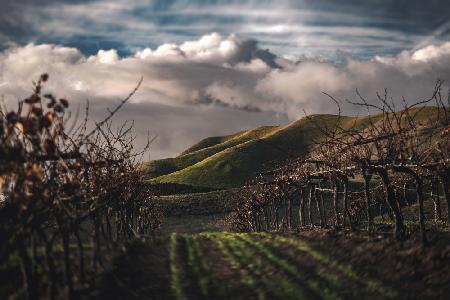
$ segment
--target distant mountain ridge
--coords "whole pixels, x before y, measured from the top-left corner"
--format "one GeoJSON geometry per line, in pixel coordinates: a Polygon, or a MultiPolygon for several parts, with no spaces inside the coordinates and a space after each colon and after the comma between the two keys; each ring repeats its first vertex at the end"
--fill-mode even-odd
{"type": "MultiPolygon", "coordinates": [[[[207,138],[192,146],[177,157],[151,161],[143,165],[148,180],[154,183],[175,183],[210,188],[231,188],[241,186],[262,172],[269,170],[287,160],[307,155],[315,140],[323,138],[323,133],[319,127],[334,127],[340,119],[340,127],[347,128],[354,126],[361,128],[368,128],[371,123],[368,116],[360,117],[339,116],[328,114],[319,114],[305,117],[284,126],[263,126],[221,137],[213,137],[207,138]]],[[[435,114],[436,110],[432,107],[426,107],[415,117],[426,121],[435,114]]],[[[373,121],[381,119],[383,115],[371,115],[373,121]]]]}

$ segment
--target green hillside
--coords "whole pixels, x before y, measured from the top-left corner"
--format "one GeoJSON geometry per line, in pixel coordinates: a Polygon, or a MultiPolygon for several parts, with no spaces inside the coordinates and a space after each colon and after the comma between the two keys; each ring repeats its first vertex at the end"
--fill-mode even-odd
{"type": "MultiPolygon", "coordinates": [[[[196,186],[215,188],[223,188],[238,187],[259,174],[276,166],[285,160],[305,156],[312,145],[313,140],[320,139],[323,134],[320,128],[329,127],[334,127],[339,118],[335,115],[310,115],[285,126],[274,126],[260,127],[229,137],[224,137],[224,141],[205,148],[197,146],[199,150],[168,159],[153,161],[146,164],[147,177],[153,182],[167,182],[178,183],[196,186]]],[[[354,126],[365,128],[370,126],[369,117],[341,117],[340,122],[342,127],[347,128],[354,126]]],[[[433,115],[433,108],[425,108],[417,117],[425,120],[433,115]]],[[[382,116],[372,116],[374,121],[382,116]]],[[[215,138],[217,142],[221,142],[219,138],[215,138]]]]}
{"type": "Polygon", "coordinates": [[[190,147],[181,153],[180,156],[183,156],[200,150],[218,145],[224,143],[245,133],[247,131],[242,131],[237,133],[225,136],[223,136],[209,137],[204,139],[190,147]]]}
{"type": "Polygon", "coordinates": [[[182,153],[181,155],[174,158],[170,158],[152,161],[149,162],[144,165],[145,171],[147,178],[154,178],[172,173],[186,168],[202,161],[210,157],[215,154],[227,149],[261,137],[273,130],[277,128],[277,126],[262,126],[253,129],[224,137],[220,137],[208,138],[201,141],[182,153]]]}

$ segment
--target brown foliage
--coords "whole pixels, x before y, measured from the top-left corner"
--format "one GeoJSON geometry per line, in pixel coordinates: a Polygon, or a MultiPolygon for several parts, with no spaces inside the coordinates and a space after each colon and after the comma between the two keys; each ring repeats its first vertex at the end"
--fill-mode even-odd
{"type": "Polygon", "coordinates": [[[69,101],[50,94],[42,95],[43,84],[50,78],[45,73],[34,85],[34,91],[31,96],[19,102],[16,111],[0,112],[0,192],[3,199],[0,205],[0,261],[4,263],[17,253],[21,259],[24,284],[28,297],[33,299],[43,296],[54,299],[59,296],[74,298],[76,287],[74,277],[82,285],[95,275],[107,258],[109,252],[104,250],[136,236],[149,233],[159,226],[159,217],[150,196],[150,191],[141,184],[141,174],[135,164],[141,152],[133,151],[132,124],[125,123],[116,132],[112,127],[111,118],[133,95],[139,86],[112,111],[103,121],[96,123],[92,130],[88,132],[88,106],[84,120],[69,117],[69,101]],[[64,294],[58,284],[60,264],[64,265],[64,294]],[[57,254],[58,245],[63,245],[63,255],[57,254]],[[86,272],[88,260],[92,267],[93,272],[86,272]],[[37,248],[45,249],[44,253],[38,253],[37,248]],[[77,249],[73,250],[70,244],[77,244],[77,249]]]}

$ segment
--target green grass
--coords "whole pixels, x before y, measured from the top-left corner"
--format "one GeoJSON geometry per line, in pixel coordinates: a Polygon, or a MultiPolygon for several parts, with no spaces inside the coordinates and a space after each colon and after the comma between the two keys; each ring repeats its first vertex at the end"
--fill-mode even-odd
{"type": "MultiPolygon", "coordinates": [[[[205,232],[198,234],[173,234],[157,243],[151,242],[144,244],[119,264],[109,282],[105,280],[103,287],[108,291],[102,299],[124,299],[123,295],[134,295],[132,299],[325,299],[329,300],[342,299],[421,299],[424,294],[445,295],[445,291],[423,283],[426,290],[420,295],[411,290],[411,284],[422,284],[422,272],[414,273],[416,259],[411,260],[412,265],[403,265],[409,270],[399,277],[395,273],[398,258],[397,253],[393,253],[390,257],[383,256],[391,268],[385,272],[378,273],[376,260],[369,263],[353,259],[344,252],[331,248],[338,245],[333,237],[325,243],[300,235],[291,235],[285,236],[278,233],[250,233],[205,232]]],[[[424,274],[441,276],[446,264],[445,259],[437,270],[424,274]]],[[[426,254],[422,252],[402,253],[403,259],[413,254],[419,261],[426,254]]],[[[380,248],[369,249],[363,250],[378,255],[380,248]]],[[[446,283],[436,282],[441,289],[446,283]]]]}
{"type": "MultiPolygon", "coordinates": [[[[438,232],[449,232],[450,229],[446,221],[442,220],[425,220],[425,230],[429,231],[438,232]]],[[[409,232],[418,232],[420,229],[420,224],[419,220],[404,220],[404,224],[409,232]]],[[[377,216],[373,222],[375,226],[388,226],[395,227],[395,221],[387,219],[386,216],[384,221],[381,216],[377,216]]]]}
{"type": "MultiPolygon", "coordinates": [[[[295,249],[299,250],[308,254],[311,258],[320,263],[327,265],[330,269],[334,269],[339,271],[351,280],[364,286],[371,291],[379,294],[388,299],[394,299],[398,296],[396,292],[390,289],[375,279],[367,278],[361,279],[360,277],[353,269],[350,265],[341,263],[319,252],[303,241],[296,239],[289,238],[278,235],[272,235],[265,233],[260,234],[266,239],[275,238],[271,242],[276,246],[281,244],[290,245],[295,249]]],[[[330,273],[321,272],[319,269],[319,274],[322,273],[322,275],[328,277],[330,283],[337,282],[342,279],[335,277],[330,277],[330,273]]]]}
{"type": "Polygon", "coordinates": [[[171,288],[177,300],[187,300],[187,298],[184,294],[183,288],[181,282],[182,281],[180,271],[178,264],[177,251],[177,234],[173,233],[170,238],[170,247],[169,251],[170,255],[170,264],[171,284],[171,288]]]}
{"type": "MultiPolygon", "coordinates": [[[[171,158],[149,162],[144,165],[148,178],[153,182],[163,182],[178,183],[196,186],[214,188],[226,188],[239,187],[259,174],[270,169],[288,159],[305,156],[313,144],[313,140],[319,140],[324,137],[321,129],[334,127],[339,119],[334,115],[311,115],[284,126],[271,126],[259,127],[234,136],[230,138],[223,137],[224,142],[220,143],[221,139],[217,137],[213,139],[218,143],[204,142],[190,149],[195,151],[189,151],[175,158],[171,158]],[[211,144],[213,146],[203,147],[211,144]]],[[[369,128],[371,124],[369,116],[362,117],[342,117],[339,122],[343,128],[353,127],[360,129],[369,128]]],[[[425,122],[436,111],[431,106],[420,111],[416,118],[425,122]]],[[[381,119],[381,115],[374,115],[371,120],[376,125],[381,119]]]]}
{"type": "Polygon", "coordinates": [[[242,139],[242,135],[246,133],[248,131],[242,131],[237,133],[229,135],[224,136],[208,137],[193,145],[181,153],[180,156],[196,152],[203,149],[212,147],[217,145],[222,144],[234,138],[236,142],[237,139],[242,139]]]}
{"type": "MultiPolygon", "coordinates": [[[[280,162],[306,154],[313,137],[318,135],[320,131],[311,120],[303,118],[299,121],[285,126],[274,128],[262,135],[239,144],[228,147],[229,145],[222,150],[204,158],[192,165],[169,174],[156,178],[154,182],[171,182],[187,184],[197,186],[216,188],[223,188],[238,187],[256,176],[260,173],[273,167],[280,162]]],[[[175,159],[180,159],[183,157],[179,157],[175,159]]]]}
{"type": "Polygon", "coordinates": [[[175,158],[170,158],[152,161],[145,163],[143,167],[147,178],[153,178],[165,175],[187,168],[216,154],[227,149],[261,137],[277,127],[275,126],[262,126],[254,129],[231,135],[232,136],[208,138],[191,147],[175,158]],[[218,142],[216,143],[210,141],[211,139],[218,142]]]}
{"type": "Polygon", "coordinates": [[[330,300],[341,299],[358,298],[377,295],[383,299],[394,299],[398,297],[398,293],[377,280],[357,273],[350,265],[337,261],[311,247],[308,242],[295,238],[291,238],[269,233],[253,234],[243,233],[239,234],[233,233],[222,232],[218,233],[202,233],[201,236],[210,239],[233,269],[239,272],[241,283],[252,290],[258,299],[312,299],[317,298],[330,300]]]}
{"type": "Polygon", "coordinates": [[[273,299],[268,295],[272,294],[278,299],[304,299],[304,293],[301,287],[291,282],[287,277],[277,273],[277,268],[263,260],[261,256],[255,255],[254,250],[238,239],[238,235],[223,233],[218,234],[212,234],[204,235],[216,243],[232,266],[237,270],[246,271],[244,276],[242,276],[242,282],[252,288],[258,297],[258,299],[273,299]]]}
{"type": "Polygon", "coordinates": [[[188,255],[188,264],[192,270],[198,282],[201,292],[204,297],[208,296],[208,290],[210,286],[211,280],[211,275],[209,267],[207,262],[203,256],[200,243],[199,243],[198,239],[194,236],[185,235],[184,238],[186,242],[188,255]]]}
{"type": "Polygon", "coordinates": [[[247,234],[240,234],[239,237],[255,248],[261,253],[278,268],[284,271],[300,281],[305,282],[308,287],[316,293],[319,294],[322,299],[332,300],[337,299],[342,299],[336,292],[339,288],[339,280],[335,274],[322,272],[321,272],[320,268],[318,274],[321,280],[313,279],[310,273],[309,278],[300,270],[292,262],[278,256],[272,249],[274,249],[273,245],[263,240],[262,242],[254,239],[247,234]]]}
{"type": "Polygon", "coordinates": [[[215,245],[229,264],[230,267],[236,271],[240,271],[240,279],[242,284],[247,287],[253,290],[257,296],[258,299],[265,299],[265,294],[264,290],[260,288],[260,287],[257,283],[255,278],[250,275],[245,269],[244,265],[238,258],[235,253],[226,242],[226,241],[218,237],[218,235],[214,233],[202,233],[201,236],[210,239],[215,245]]]}

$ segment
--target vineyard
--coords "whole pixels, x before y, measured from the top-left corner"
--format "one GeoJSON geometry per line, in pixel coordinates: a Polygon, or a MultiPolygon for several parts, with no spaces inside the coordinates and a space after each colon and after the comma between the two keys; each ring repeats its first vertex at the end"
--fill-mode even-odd
{"type": "Polygon", "coordinates": [[[69,101],[44,92],[45,84],[50,78],[44,73],[34,85],[31,97],[18,101],[18,106],[15,110],[0,109],[0,271],[3,280],[0,286],[0,298],[25,299],[73,299],[81,297],[81,293],[104,269],[107,263],[125,241],[132,240],[140,234],[148,234],[159,226],[159,215],[150,196],[150,191],[141,182],[142,175],[136,167],[136,160],[142,153],[133,150],[132,123],[125,123],[116,130],[112,125],[111,118],[130,98],[139,86],[115,108],[109,111],[104,119],[91,125],[89,121],[89,103],[87,103],[84,118],[78,114],[72,115],[69,110],[69,101]]]}
{"type": "Polygon", "coordinates": [[[330,96],[339,113],[335,116],[315,115],[305,117],[314,125],[310,132],[317,133],[306,155],[288,161],[248,182],[245,186],[231,190],[217,190],[178,184],[149,185],[138,161],[149,145],[139,152],[133,149],[132,123],[126,123],[114,130],[111,119],[138,89],[140,84],[99,122],[89,123],[89,107],[87,103],[84,117],[70,115],[68,100],[42,92],[49,75],[43,74],[35,84],[32,96],[18,102],[17,110],[0,109],[0,277],[0,297],[14,299],[354,299],[444,299],[450,292],[450,243],[449,238],[450,208],[450,94],[444,97],[440,80],[430,98],[398,108],[387,94],[377,96],[375,104],[358,94],[359,100],[346,103],[367,110],[367,116],[350,118],[341,114],[341,102],[330,96]],[[195,218],[198,227],[189,232],[195,218]],[[214,229],[198,228],[209,223],[214,229]],[[175,221],[177,226],[160,226],[175,221]]]}
{"type": "MultiPolygon", "coordinates": [[[[450,126],[450,95],[444,97],[441,92],[442,82],[437,82],[433,95],[428,99],[409,105],[405,103],[401,109],[397,110],[394,102],[387,94],[379,95],[375,104],[366,100],[358,92],[359,100],[355,102],[347,100],[350,105],[366,108],[368,115],[351,121],[341,114],[340,101],[328,95],[336,105],[339,113],[333,120],[325,119],[320,115],[310,117],[325,137],[315,141],[309,155],[289,162],[275,170],[261,175],[247,186],[240,205],[236,210],[235,224],[238,231],[290,230],[294,228],[317,225],[323,228],[331,226],[337,229],[348,228],[353,230],[364,227],[368,232],[372,232],[374,216],[388,217],[394,224],[394,235],[399,240],[405,239],[408,235],[402,208],[412,205],[418,205],[416,216],[420,227],[422,243],[425,247],[427,241],[424,208],[424,201],[429,200],[434,202],[435,210],[434,221],[439,222],[443,219],[442,198],[445,202],[445,206],[450,207],[449,183],[450,176],[450,126]]],[[[447,209],[446,221],[450,225],[450,210],[447,209]]]]}
{"type": "Polygon", "coordinates": [[[438,254],[427,253],[426,259],[419,258],[420,248],[412,248],[410,244],[393,244],[382,239],[370,242],[367,237],[351,238],[330,234],[322,236],[317,232],[289,235],[269,233],[214,233],[207,232],[197,235],[185,235],[173,234],[166,240],[134,244],[123,257],[117,260],[114,271],[107,275],[102,284],[102,294],[95,296],[104,299],[399,299],[401,294],[403,299],[445,299],[449,289],[445,266],[449,263],[450,257],[446,257],[445,262],[438,254]],[[435,269],[431,273],[428,265],[434,260],[441,260],[441,267],[435,269]],[[387,252],[396,251],[395,257],[391,257],[387,252]],[[426,285],[433,286],[434,290],[426,289],[426,285]]]}

